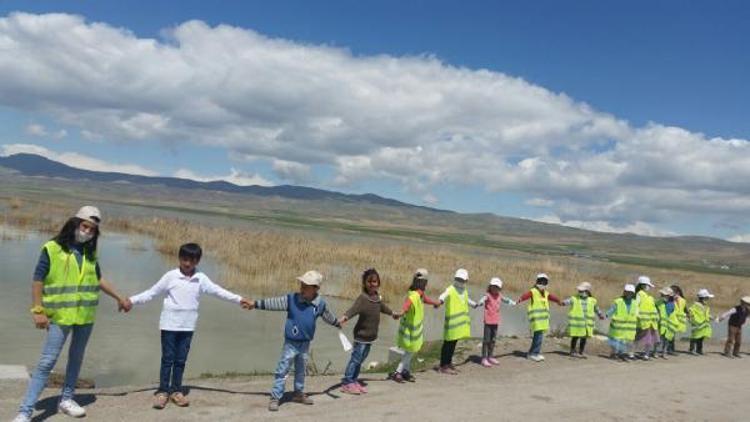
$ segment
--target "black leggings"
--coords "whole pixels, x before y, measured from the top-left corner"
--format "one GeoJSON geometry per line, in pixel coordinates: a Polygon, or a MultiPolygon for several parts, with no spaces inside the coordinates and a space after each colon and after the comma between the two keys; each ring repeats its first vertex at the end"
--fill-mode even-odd
{"type": "Polygon", "coordinates": [[[700,354],[703,354],[703,344],[704,338],[699,338],[697,339],[691,339],[690,342],[690,349],[688,349],[692,352],[694,351],[700,354]]]}
{"type": "Polygon", "coordinates": [[[453,340],[449,341],[448,340],[444,340],[441,351],[441,355],[440,366],[443,367],[450,365],[452,362],[453,355],[455,351],[457,340],[453,340]]]}
{"type": "Polygon", "coordinates": [[[576,345],[576,344],[580,339],[579,348],[579,353],[583,353],[584,350],[586,345],[587,339],[586,337],[571,337],[571,341],[570,350],[571,352],[575,351],[576,345]]]}

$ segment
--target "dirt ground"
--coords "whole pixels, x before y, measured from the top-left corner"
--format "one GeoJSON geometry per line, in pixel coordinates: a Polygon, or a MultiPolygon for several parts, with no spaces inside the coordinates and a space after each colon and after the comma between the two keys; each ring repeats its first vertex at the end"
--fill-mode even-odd
{"type": "MultiPolygon", "coordinates": [[[[603,341],[591,340],[587,359],[570,358],[563,353],[567,340],[546,339],[544,351],[547,361],[537,364],[522,358],[522,352],[528,345],[528,339],[501,339],[496,350],[502,365],[495,368],[484,368],[476,364],[473,356],[477,351],[473,344],[461,357],[460,375],[442,375],[430,370],[417,374],[417,383],[398,384],[385,380],[383,374],[365,374],[370,393],[360,396],[347,395],[339,392],[337,376],[307,377],[307,390],[315,401],[313,407],[283,401],[278,413],[266,411],[271,377],[189,380],[191,405],[187,408],[168,407],[161,411],[150,408],[154,386],[122,387],[78,391],[77,399],[88,411],[88,421],[190,421],[209,420],[222,421],[294,419],[299,420],[324,420],[401,421],[414,419],[463,421],[478,418],[506,421],[737,421],[750,420],[750,406],[744,382],[750,371],[750,355],[743,353],[744,359],[729,359],[719,355],[720,343],[707,344],[707,356],[696,357],[681,353],[666,360],[622,362],[606,359],[608,348],[603,341]]],[[[25,381],[0,383],[0,420],[11,420],[26,385],[25,381]]],[[[70,420],[56,412],[58,390],[47,389],[37,406],[34,420],[70,420]]],[[[678,349],[686,349],[687,344],[679,343],[678,349]]]]}

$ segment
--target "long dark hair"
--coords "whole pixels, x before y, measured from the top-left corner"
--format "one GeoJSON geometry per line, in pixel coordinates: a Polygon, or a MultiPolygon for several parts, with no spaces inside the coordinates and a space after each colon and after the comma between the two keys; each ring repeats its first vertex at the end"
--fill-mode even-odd
{"type": "MultiPolygon", "coordinates": [[[[70,246],[76,243],[76,231],[83,220],[76,217],[72,217],[66,221],[56,236],[51,239],[58,243],[65,252],[70,252],[70,246]]],[[[92,238],[82,245],[83,253],[87,259],[92,261],[96,259],[97,241],[101,233],[98,224],[94,229],[94,234],[92,238]]]]}
{"type": "Polygon", "coordinates": [[[674,292],[675,291],[681,298],[684,298],[684,294],[682,290],[677,284],[670,286],[674,292]]]}

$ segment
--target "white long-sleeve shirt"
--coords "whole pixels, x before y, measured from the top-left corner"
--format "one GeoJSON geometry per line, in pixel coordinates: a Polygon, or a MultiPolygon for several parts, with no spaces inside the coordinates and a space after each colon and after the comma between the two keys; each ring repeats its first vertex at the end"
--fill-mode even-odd
{"type": "MultiPolygon", "coordinates": [[[[449,290],[450,288],[449,286],[439,297],[440,303],[444,303],[449,294],[449,290]]],[[[469,306],[475,308],[478,306],[476,302],[470,298],[467,297],[469,306]]],[[[459,287],[454,284],[453,287],[456,289],[459,294],[463,294],[465,287],[459,287]]]]}
{"type": "Polygon", "coordinates": [[[158,296],[164,295],[163,306],[160,318],[159,330],[176,331],[194,331],[197,324],[200,294],[209,294],[227,301],[239,304],[242,297],[227,290],[214,283],[203,273],[196,270],[192,276],[183,275],[179,267],[164,274],[158,282],[146,291],[130,297],[130,301],[135,305],[145,304],[158,296]]]}

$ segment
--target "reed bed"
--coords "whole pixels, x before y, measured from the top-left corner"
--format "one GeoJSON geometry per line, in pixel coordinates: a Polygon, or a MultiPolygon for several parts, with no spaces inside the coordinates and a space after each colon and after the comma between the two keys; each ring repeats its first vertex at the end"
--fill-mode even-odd
{"type": "MultiPolygon", "coordinates": [[[[605,305],[621,294],[623,284],[632,281],[640,274],[648,274],[658,286],[680,284],[690,301],[699,287],[704,287],[716,294],[715,305],[730,306],[749,291],[746,278],[638,267],[564,257],[556,258],[527,254],[508,256],[487,248],[386,239],[363,235],[357,236],[274,228],[262,229],[201,224],[197,215],[194,219],[125,217],[107,219],[103,230],[137,234],[153,238],[158,251],[168,257],[174,257],[180,245],[187,242],[200,243],[206,253],[223,265],[223,273],[216,277],[221,283],[250,297],[278,294],[298,288],[295,277],[310,269],[318,269],[324,276],[323,294],[351,299],[361,292],[360,274],[367,268],[374,267],[380,272],[382,281],[381,293],[388,302],[400,301],[406,293],[415,268],[426,267],[431,275],[427,293],[437,294],[451,282],[454,271],[460,267],[468,269],[471,277],[469,286],[473,296],[478,298],[491,277],[500,276],[505,283],[504,293],[514,297],[530,287],[537,273],[545,271],[551,278],[550,291],[565,297],[575,293],[575,285],[587,280],[594,285],[594,295],[605,305]]],[[[3,212],[5,225],[53,233],[76,208],[72,206],[9,198],[3,212]]]]}

